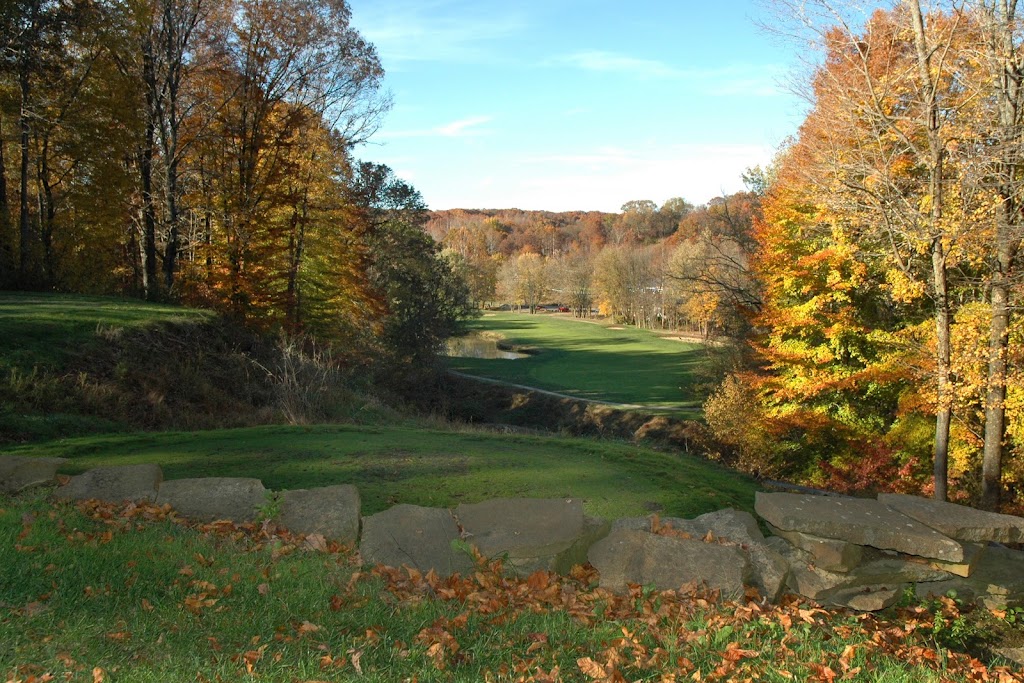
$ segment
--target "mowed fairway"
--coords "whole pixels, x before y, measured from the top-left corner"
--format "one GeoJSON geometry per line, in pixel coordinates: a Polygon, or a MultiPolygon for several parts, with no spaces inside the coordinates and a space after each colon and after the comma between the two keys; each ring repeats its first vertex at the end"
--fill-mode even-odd
{"type": "Polygon", "coordinates": [[[18,447],[4,452],[13,455],[66,457],[72,461],[62,471],[72,473],[99,466],[160,463],[166,479],[220,476],[257,477],[271,490],[307,488],[344,483],[356,485],[362,497],[364,514],[372,514],[399,503],[446,507],[498,497],[580,497],[588,514],[609,518],[646,515],[656,510],[667,516],[690,516],[726,507],[751,510],[757,486],[752,479],[694,457],[661,453],[625,444],[574,439],[498,435],[481,432],[438,431],[400,427],[330,426],[302,427],[272,426],[188,433],[158,433],[85,437],[18,447]]]}
{"type": "Polygon", "coordinates": [[[469,358],[452,358],[449,362],[452,369],[467,373],[562,393],[576,397],[607,402],[671,408],[692,416],[698,413],[702,397],[695,392],[693,372],[705,358],[701,345],[662,338],[651,332],[630,327],[615,329],[598,324],[548,314],[502,313],[489,313],[468,323],[471,330],[501,337],[506,343],[536,349],[537,353],[528,358],[513,360],[492,360],[469,358]]]}

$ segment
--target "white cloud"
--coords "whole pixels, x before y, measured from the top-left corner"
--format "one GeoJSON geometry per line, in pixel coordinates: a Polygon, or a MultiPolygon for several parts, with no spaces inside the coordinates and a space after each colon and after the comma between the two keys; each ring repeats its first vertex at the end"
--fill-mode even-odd
{"type": "Polygon", "coordinates": [[[784,89],[779,85],[788,72],[787,68],[773,64],[732,64],[719,67],[707,68],[678,67],[661,60],[639,58],[610,52],[590,50],[560,56],[546,62],[547,66],[566,66],[587,71],[622,75],[642,79],[666,79],[684,83],[707,95],[716,96],[735,96],[768,97],[783,94],[784,89]]]}
{"type": "Polygon", "coordinates": [[[450,177],[435,187],[425,183],[421,188],[431,208],[512,208],[560,211],[575,210],[597,210],[616,212],[628,200],[650,198],[660,204],[672,197],[681,196],[692,202],[704,203],[712,198],[744,189],[740,175],[746,168],[771,161],[774,151],[768,146],[728,144],[682,144],[663,149],[650,148],[636,152],[610,148],[572,155],[534,156],[508,165],[507,173],[494,176],[493,182],[482,188],[478,183],[460,183],[459,179],[450,177]]]}
{"type": "Polygon", "coordinates": [[[428,138],[435,137],[462,138],[482,135],[487,132],[479,128],[494,119],[490,116],[474,116],[426,129],[387,131],[381,131],[377,136],[380,140],[407,138],[428,138]]]}
{"type": "Polygon", "coordinates": [[[679,75],[680,71],[660,61],[632,57],[609,52],[592,50],[579,52],[556,58],[553,63],[576,67],[587,71],[606,72],[624,74],[644,78],[673,77],[679,75]]]}
{"type": "Polygon", "coordinates": [[[375,45],[387,68],[401,68],[399,63],[431,61],[450,62],[480,61],[490,54],[496,41],[516,33],[525,27],[525,22],[518,14],[507,8],[497,12],[491,7],[481,7],[478,3],[461,0],[353,0],[351,4],[354,16],[353,25],[358,26],[361,34],[375,45]]]}

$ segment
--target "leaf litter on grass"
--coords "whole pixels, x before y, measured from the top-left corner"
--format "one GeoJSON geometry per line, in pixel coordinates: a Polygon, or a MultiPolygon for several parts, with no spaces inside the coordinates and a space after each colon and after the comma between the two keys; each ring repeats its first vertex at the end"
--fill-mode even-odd
{"type": "MultiPolygon", "coordinates": [[[[669,592],[632,585],[625,595],[600,588],[597,573],[591,566],[576,566],[568,577],[541,570],[523,578],[508,574],[501,561],[478,556],[474,572],[446,577],[412,568],[373,567],[361,570],[358,552],[318,536],[294,535],[271,523],[187,522],[169,508],[146,504],[111,504],[89,501],[77,504],[77,512],[96,523],[92,529],[70,528],[59,505],[48,512],[25,512],[19,520],[19,554],[45,553],[45,543],[34,545],[33,530],[43,519],[53,523],[67,544],[103,551],[117,535],[168,522],[222,543],[223,553],[261,553],[271,564],[255,577],[232,576],[232,558],[195,552],[176,572],[183,595],[178,620],[199,620],[231,608],[238,581],[253,580],[256,598],[282,604],[289,623],[277,626],[272,636],[256,635],[242,644],[215,630],[205,634],[216,670],[300,683],[317,679],[287,673],[310,656],[323,676],[352,675],[379,680],[469,680],[530,682],[591,681],[601,683],[760,680],[842,681],[870,679],[903,680],[1024,681],[1020,671],[986,664],[969,654],[942,646],[934,636],[961,617],[955,601],[941,601],[938,609],[907,607],[876,615],[827,610],[791,596],[778,605],[764,604],[754,592],[735,602],[691,584],[669,592]],[[328,556],[336,566],[351,567],[351,576],[317,607],[302,607],[303,598],[271,587],[274,570],[296,571],[292,564],[305,556],[328,556]]],[[[107,661],[76,662],[64,675],[32,662],[1,659],[0,680],[10,683],[73,680],[73,670],[117,681],[118,664],[107,661]]],[[[126,614],[101,634],[111,647],[126,648],[142,645],[126,614]]],[[[47,596],[39,596],[38,605],[9,608],[0,622],[29,623],[45,605],[47,596]]],[[[37,655],[62,644],[59,632],[44,636],[37,655]]],[[[155,610],[151,601],[141,600],[138,614],[149,619],[155,610]]],[[[93,589],[118,594],[119,585],[93,589]]],[[[195,680],[215,680],[201,672],[195,680]]]]}

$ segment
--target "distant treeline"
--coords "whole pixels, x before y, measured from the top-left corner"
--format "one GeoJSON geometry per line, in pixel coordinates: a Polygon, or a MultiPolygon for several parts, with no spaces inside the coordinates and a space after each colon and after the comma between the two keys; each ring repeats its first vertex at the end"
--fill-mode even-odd
{"type": "Polygon", "coordinates": [[[749,191],[718,198],[698,207],[680,198],[669,199],[660,207],[648,199],[624,203],[621,213],[500,210],[453,210],[432,212],[425,229],[445,247],[469,285],[472,299],[481,306],[505,304],[534,310],[541,303],[559,303],[583,318],[595,311],[641,327],[683,328],[706,335],[726,333],[740,334],[745,327],[744,311],[758,307],[758,294],[749,277],[748,261],[753,248],[752,226],[761,209],[758,193],[749,191]]]}

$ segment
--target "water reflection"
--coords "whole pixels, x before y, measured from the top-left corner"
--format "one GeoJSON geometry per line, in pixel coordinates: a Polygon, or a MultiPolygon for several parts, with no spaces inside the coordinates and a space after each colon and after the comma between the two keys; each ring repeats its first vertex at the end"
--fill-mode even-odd
{"type": "Polygon", "coordinates": [[[475,335],[466,335],[466,336],[451,338],[447,340],[444,352],[447,356],[454,357],[488,359],[519,359],[528,357],[528,354],[501,349],[496,341],[475,335]]]}

